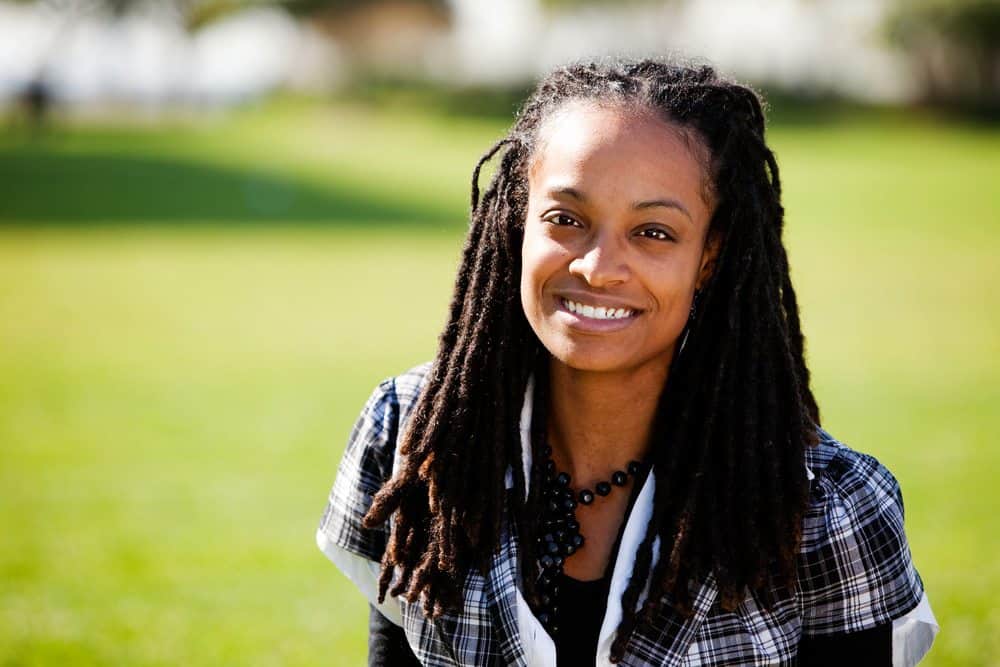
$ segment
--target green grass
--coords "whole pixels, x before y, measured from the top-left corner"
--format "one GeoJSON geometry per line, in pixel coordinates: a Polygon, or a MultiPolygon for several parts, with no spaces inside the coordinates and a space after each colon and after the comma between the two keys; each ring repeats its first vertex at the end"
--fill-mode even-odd
{"type": "MultiPolygon", "coordinates": [[[[364,664],[365,620],[361,598],[314,547],[313,536],[349,427],[375,382],[430,357],[443,318],[460,246],[470,166],[503,129],[496,122],[351,108],[283,104],[206,122],[122,126],[66,125],[34,141],[12,132],[0,138],[0,318],[0,657],[1,664],[364,664]]],[[[1000,428],[1000,296],[997,279],[1000,136],[989,129],[864,119],[773,128],[772,139],[783,169],[790,255],[802,306],[815,385],[829,431],[887,464],[902,483],[911,548],[943,630],[926,665],[1000,665],[1000,530],[996,434],[1000,428]]]]}

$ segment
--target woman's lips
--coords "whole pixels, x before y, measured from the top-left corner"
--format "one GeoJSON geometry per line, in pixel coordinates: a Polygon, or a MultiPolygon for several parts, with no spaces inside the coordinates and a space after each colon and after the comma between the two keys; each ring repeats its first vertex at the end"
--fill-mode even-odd
{"type": "Polygon", "coordinates": [[[556,296],[557,311],[570,327],[575,329],[591,332],[607,332],[616,331],[627,327],[638,318],[642,311],[634,309],[622,307],[602,306],[556,296]]]}

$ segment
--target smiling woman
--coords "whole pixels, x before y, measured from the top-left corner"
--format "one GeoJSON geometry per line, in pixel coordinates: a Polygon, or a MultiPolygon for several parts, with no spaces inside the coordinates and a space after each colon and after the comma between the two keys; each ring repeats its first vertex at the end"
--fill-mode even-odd
{"type": "Polygon", "coordinates": [[[938,629],[906,543],[900,486],[877,460],[846,447],[823,430],[809,382],[796,301],[781,236],[783,220],[777,162],[764,141],[764,120],[758,95],[711,70],[646,60],[609,66],[583,65],[556,70],[538,85],[507,136],[485,154],[473,172],[472,221],[447,322],[435,360],[379,384],[354,427],[317,535],[318,545],[372,601],[370,664],[501,665],[844,664],[913,665],[926,653],[938,629]],[[481,165],[502,151],[498,172],[480,199],[478,176],[481,165]]]}
{"type": "Polygon", "coordinates": [[[687,320],[693,294],[707,279],[718,244],[707,244],[712,202],[708,193],[701,145],[685,139],[680,129],[648,111],[623,112],[621,108],[574,101],[539,128],[544,149],[529,163],[529,193],[522,251],[521,299],[528,322],[546,348],[573,369],[595,371],[622,371],[647,383],[645,394],[656,396],[665,381],[676,343],[687,320]]]}

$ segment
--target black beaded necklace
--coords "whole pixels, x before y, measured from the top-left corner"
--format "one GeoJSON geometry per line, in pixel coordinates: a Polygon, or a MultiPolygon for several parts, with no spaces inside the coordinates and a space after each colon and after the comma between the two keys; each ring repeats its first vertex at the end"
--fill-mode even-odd
{"type": "Polygon", "coordinates": [[[575,493],[570,486],[571,476],[565,472],[557,472],[550,445],[546,445],[541,448],[542,468],[542,530],[538,538],[538,548],[540,572],[536,588],[538,592],[540,605],[536,612],[537,618],[552,636],[558,633],[558,580],[562,574],[565,561],[585,545],[585,538],[580,532],[580,525],[576,518],[576,509],[579,504],[590,505],[595,501],[595,496],[608,496],[614,487],[624,487],[628,482],[629,476],[637,477],[644,467],[637,461],[630,461],[624,470],[618,470],[612,473],[610,480],[597,483],[593,490],[585,488],[575,493]]]}

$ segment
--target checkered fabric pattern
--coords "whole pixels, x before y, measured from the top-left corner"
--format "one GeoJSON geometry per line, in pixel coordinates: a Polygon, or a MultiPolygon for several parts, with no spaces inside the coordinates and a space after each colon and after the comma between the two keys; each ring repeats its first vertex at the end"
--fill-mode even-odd
{"type": "MultiPolygon", "coordinates": [[[[899,486],[892,474],[872,457],[849,449],[821,429],[819,445],[807,451],[805,463],[814,473],[798,562],[798,589],[767,610],[750,594],[734,612],[720,609],[714,577],[710,575],[697,587],[693,618],[680,618],[667,604],[654,624],[636,633],[622,664],[636,667],[655,665],[794,665],[800,637],[852,632],[867,629],[903,616],[920,602],[924,588],[912,560],[903,529],[903,504],[899,486]]],[[[404,630],[418,659],[425,665],[526,665],[517,623],[517,539],[507,514],[500,547],[486,576],[471,570],[465,581],[465,605],[462,612],[431,622],[423,616],[419,606],[401,602],[404,630]]],[[[374,495],[391,474],[398,434],[416,401],[430,365],[425,364],[381,383],[371,395],[352,431],[319,529],[340,548],[378,562],[386,545],[386,529],[366,530],[360,525],[374,495]]]]}

